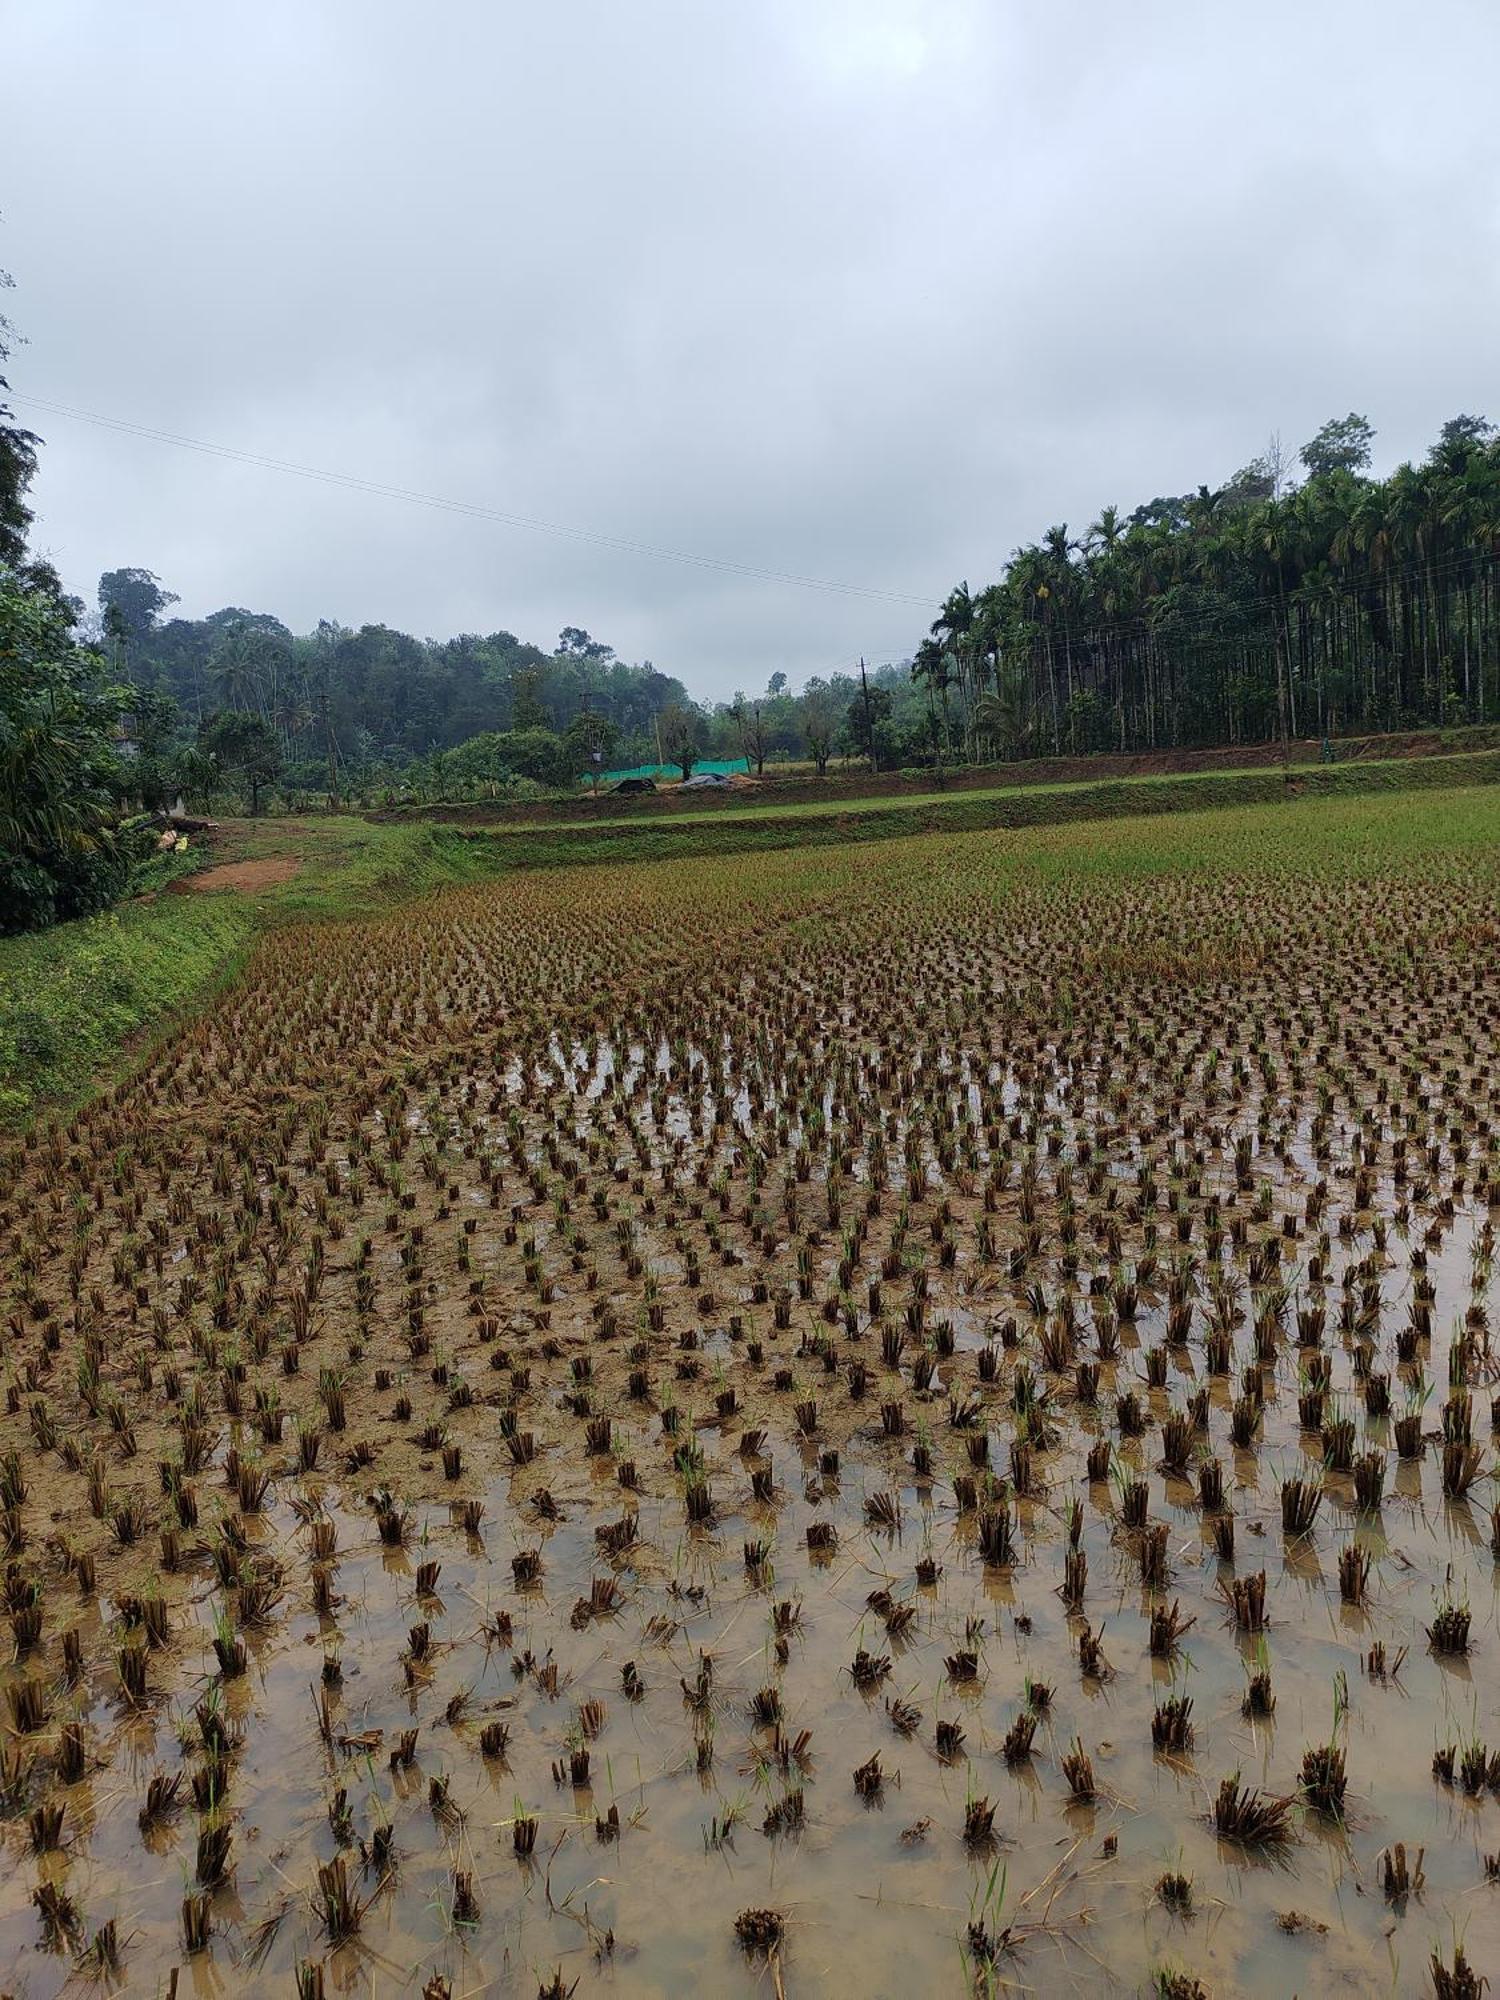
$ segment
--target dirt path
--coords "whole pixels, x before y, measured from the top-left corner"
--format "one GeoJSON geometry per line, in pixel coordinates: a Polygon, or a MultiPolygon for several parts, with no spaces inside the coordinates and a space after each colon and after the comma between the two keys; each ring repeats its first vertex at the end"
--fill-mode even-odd
{"type": "Polygon", "coordinates": [[[257,894],[290,880],[297,874],[301,863],[296,856],[284,855],[218,865],[191,876],[181,878],[170,885],[174,893],[192,893],[223,890],[257,894]]]}

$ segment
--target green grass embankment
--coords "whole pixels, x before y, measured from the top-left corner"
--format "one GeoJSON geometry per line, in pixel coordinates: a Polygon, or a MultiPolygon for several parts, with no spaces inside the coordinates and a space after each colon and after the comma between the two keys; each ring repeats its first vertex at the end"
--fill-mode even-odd
{"type": "MultiPolygon", "coordinates": [[[[377,822],[435,821],[477,827],[515,828],[522,825],[693,817],[709,810],[715,814],[781,812],[816,803],[832,811],[880,798],[909,803],[923,796],[1071,785],[1095,786],[1120,780],[1273,771],[1287,761],[1278,742],[1262,742],[1201,748],[1039,757],[1008,763],[948,765],[945,775],[911,768],[870,773],[842,765],[817,778],[811,765],[773,765],[757,782],[707,794],[684,790],[673,782],[647,795],[590,794],[581,790],[524,800],[505,798],[409,802],[366,810],[365,816],[377,822]]],[[[1332,747],[1337,764],[1390,761],[1500,749],[1500,723],[1334,738],[1332,747]]],[[[1289,762],[1301,769],[1321,763],[1319,740],[1298,739],[1289,746],[1289,762]]]]}
{"type": "Polygon", "coordinates": [[[461,837],[506,868],[526,868],[614,863],[903,837],[912,834],[1018,828],[1323,797],[1347,797],[1500,783],[1500,750],[1441,756],[1236,772],[1207,772],[1065,784],[807,804],[795,808],[694,813],[646,822],[584,822],[464,830],[461,837]]]}
{"type": "Polygon", "coordinates": [[[257,890],[184,888],[179,865],[152,862],[145,873],[152,890],[89,919],[0,940],[0,1127],[21,1124],[44,1104],[73,1102],[113,1069],[133,1044],[155,1034],[234,974],[259,933],[270,924],[372,916],[399,901],[480,876],[498,860],[443,827],[421,824],[376,826],[353,818],[235,823],[193,859],[205,870],[233,862],[296,859],[297,873],[257,890]]]}

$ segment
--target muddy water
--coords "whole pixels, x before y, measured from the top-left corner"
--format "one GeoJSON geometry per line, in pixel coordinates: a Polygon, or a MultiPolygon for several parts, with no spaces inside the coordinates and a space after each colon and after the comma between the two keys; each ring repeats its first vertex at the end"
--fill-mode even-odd
{"type": "MultiPolygon", "coordinates": [[[[1002,922],[866,856],[886,901],[830,946],[801,889],[736,945],[729,906],[666,981],[658,936],[619,971],[642,889],[527,885],[270,961],[116,1100],[15,1155],[1,1223],[12,1279],[0,1461],[14,1662],[2,1670],[0,1990],[45,1997],[92,1977],[130,1991],[400,1993],[826,1994],[988,1990],[1245,1995],[1430,1991],[1429,1955],[1500,1971],[1500,1762],[1467,1792],[1433,1753],[1500,1740],[1491,1478],[1495,1063],[1489,886],[1386,886],[1356,910],[1309,880],[1245,898],[1304,971],[1295,995],[1234,938],[1203,983],[1185,978],[1222,890],[1092,910],[1088,937],[1149,928],[1150,956],[1089,986],[1075,910],[1041,897],[1002,922]],[[1221,1839],[1213,1807],[1229,1775],[1289,1805],[1282,1842],[1221,1839]],[[1461,1377],[1483,1465],[1465,1500],[1442,1492],[1443,1405],[1461,1377]],[[1348,1765],[1341,1811],[1320,1811],[1302,1785],[1304,1753],[1331,1743],[1348,1765]],[[1339,1415],[1384,1475],[1376,1507],[1330,1461],[1339,1415]],[[183,1918],[216,1830],[232,1842],[193,1951],[183,1918]],[[1283,1531],[1282,1485],[1299,1472],[1324,1488],[1310,1532],[1283,1531]],[[1203,1394],[1183,1473],[1164,1470],[1162,1422],[1203,1394]],[[1165,1537],[1165,1574],[1146,1590],[1132,1484],[1165,1537]],[[1040,945],[1073,970],[1066,1008],[1024,982],[1040,945]],[[414,1040],[377,1064],[369,1021],[384,992],[414,1040]],[[1265,1630],[1239,1630],[1225,1593],[1265,1571],[1265,1630]],[[1156,1751],[1152,1722],[1169,1699],[1191,1699],[1192,1742],[1156,1751]],[[1468,1651],[1436,1651],[1427,1627],[1466,1603],[1468,1651]],[[319,1872],[342,1858],[351,1909],[330,1923],[319,1872]],[[1421,1880],[1388,1896],[1380,1857],[1401,1842],[1421,1880]],[[1009,1559],[987,1559],[979,1537],[1003,1504],[1014,1526],[1009,1559]],[[1349,1548],[1371,1557],[1363,1602],[1344,1596],[1349,1548]],[[147,1689],[127,1701],[120,1660],[143,1644],[147,1689]],[[1388,1015],[1367,1030],[1356,1007],[1378,971],[1388,1015]],[[1074,1501],[1084,1590],[1064,1602],[1074,1501]],[[141,1825],[152,1780],[177,1780],[170,1808],[141,1825]],[[1179,1638],[1152,1654],[1152,1619],[1176,1604],[1179,1638]],[[558,1033],[563,985],[596,1014],[558,1033]],[[1322,1427],[1300,1403],[1327,1364],[1322,1427]],[[1223,1471],[1222,1507],[1199,1489],[1208,1460],[1223,1471]],[[64,1725],[82,1729],[81,1776],[66,1761],[64,1725]],[[1030,1755],[1002,1748],[1030,1714],[1030,1755]],[[1245,1385],[1261,1350],[1263,1409],[1245,1385]]],[[[680,936],[712,885],[689,874],[663,928],[680,936]]]]}
{"type": "MultiPolygon", "coordinates": [[[[440,1972],[456,1993],[529,1991],[552,1974],[634,1994],[761,1990],[768,1974],[734,1942],[738,1912],[769,1905],[787,1919],[777,1967],[788,1991],[900,1993],[966,1983],[962,1939],[975,1916],[1009,1937],[995,1981],[1097,1994],[1135,1990],[1148,1966],[1187,1961],[1216,1992],[1424,1991],[1423,1942],[1438,1911],[1458,1925],[1473,1965],[1500,1964],[1500,1893],[1480,1885],[1500,1806],[1433,1783],[1425,1770],[1435,1744],[1495,1732],[1495,1600],[1485,1512],[1441,1500],[1433,1463],[1405,1464],[1379,1515],[1360,1517],[1335,1478],[1313,1537],[1289,1542],[1281,1530],[1277,1476],[1319,1452],[1285,1390],[1272,1392],[1260,1451],[1234,1454],[1230,1481],[1241,1569],[1265,1566],[1270,1619],[1263,1643],[1238,1634],[1215,1593],[1220,1574],[1192,1487],[1154,1475],[1150,1435],[1123,1453],[1151,1481],[1170,1529],[1171,1590],[1194,1619],[1174,1663],[1148,1657],[1147,1603],[1120,1539],[1114,1490],[1083,1478],[1079,1452],[1094,1427],[1073,1421],[1047,1459],[1045,1496],[1019,1505],[1018,1561],[985,1568],[946,1482],[901,1482],[896,1529],[866,1527],[863,1498],[889,1488],[889,1460],[854,1441],[828,1477],[813,1443],[767,1439],[777,1498],[737,1505],[747,1462],[712,1426],[698,1433],[723,1512],[711,1528],[686,1527],[677,1497],[632,1496],[587,1461],[552,1468],[559,1521],[528,1519],[505,1478],[488,1489],[482,1533],[466,1535],[441,1504],[416,1508],[405,1548],[382,1548],[356,1493],[312,1484],[340,1544],[332,1615],[293,1609],[252,1645],[247,1674],[226,1684],[224,1707],[243,1740],[235,1759],[236,1883],[214,1895],[211,1950],[184,1956],[178,1910],[193,1875],[191,1811],[143,1841],[136,1817],[150,1771],[189,1772],[199,1759],[191,1704],[212,1679],[210,1582],[191,1594],[205,1652],[166,1703],[137,1716],[99,1699],[87,1713],[100,1768],[57,1794],[67,1805],[64,1852],[47,1860],[85,1906],[118,1909],[134,1986],[179,1963],[189,1992],[292,1991],[294,1961],[316,1950],[334,1991],[392,1991],[440,1972]],[[1349,1794],[1342,1822],[1306,1811],[1289,1848],[1260,1855],[1215,1838],[1211,1792],[1227,1768],[1275,1792],[1303,1746],[1331,1735],[1337,1676],[1346,1677],[1349,1794]],[[1091,1621],[1103,1624],[1108,1676],[1081,1676],[1071,1618],[1058,1597],[1066,1496],[1081,1495],[1091,1621]],[[365,1907],[357,1938],[332,1950],[309,1921],[311,1864],[344,1852],[365,1907]],[[1469,1590],[1476,1632],[1473,1663],[1433,1657],[1423,1627],[1455,1585],[1469,1590]],[[1396,1838],[1425,1849],[1426,1890],[1399,1914],[1380,1895],[1375,1856],[1396,1838]],[[1340,1605],[1331,1553],[1352,1532],[1378,1557],[1380,1587],[1365,1609],[1340,1605]],[[1199,1754],[1153,1755],[1151,1712],[1172,1691],[1191,1694],[1199,1754]],[[1030,1760],[1008,1768],[998,1743],[1026,1702],[1027,1677],[1052,1683],[1030,1760]],[[553,1782],[587,1701],[604,1704],[586,1784],[553,1782]],[[749,1703],[776,1685],[788,1740],[809,1731],[806,1751],[783,1765],[749,1703]],[[1094,1760],[1097,1799],[1075,1805],[1057,1767],[1075,1735],[1094,1760]],[[1264,1658],[1272,1670],[1276,1709],[1264,1720],[1240,1712],[1248,1673],[1264,1658]],[[961,1838],[967,1803],[979,1794],[995,1805],[995,1841],[973,1849],[961,1838]],[[593,1529],[630,1511],[638,1521],[629,1550],[602,1560],[593,1529]],[[596,1574],[617,1579],[619,1609],[569,1622],[596,1574]],[[1173,1914],[1154,1887],[1169,1869],[1193,1878],[1193,1913],[1173,1914]],[[471,1871],[481,1914],[470,1926],[452,1921],[454,1869],[471,1871]],[[394,1866],[377,1874],[358,1860],[380,1822],[394,1829],[394,1866]],[[800,1788],[806,1812],[800,1829],[763,1832],[771,1808],[800,1788]],[[917,1614],[894,1639],[867,1600],[881,1590],[917,1614]],[[540,1582],[518,1592],[509,1559],[522,1543],[542,1553],[540,1582]],[[1374,1637],[1407,1658],[1384,1682],[1360,1667],[1374,1637]],[[890,1661],[878,1684],[861,1691],[848,1670],[859,1648],[890,1661]],[[857,1796],[850,1773],[878,1751],[885,1781],[874,1799],[857,1796]],[[769,1572],[747,1579],[742,1544],[761,1535],[775,1543],[769,1572]],[[420,1620],[433,1632],[431,1657],[406,1673],[407,1631],[420,1620]],[[539,1820],[533,1858],[516,1860],[511,1829],[521,1812],[539,1820]],[[326,1740],[317,1715],[324,1659],[339,1662],[326,1740]],[[978,1653],[978,1679],[955,1684],[943,1662],[965,1646],[978,1653]],[[949,1762],[933,1746],[939,1719],[961,1723],[965,1741],[949,1762]],[[834,1522],[838,1549],[809,1554],[806,1520],[834,1522]],[[420,1730],[412,1765],[391,1770],[390,1751],[409,1727],[420,1730]],[[504,1755],[480,1755],[482,1724],[507,1724],[504,1755]],[[342,1847],[326,1801],[342,1786],[350,1809],[342,1847]],[[440,1562],[436,1597],[417,1598],[416,1566],[440,1562]],[[887,1697],[921,1711],[909,1735],[892,1726],[887,1697]],[[712,1686],[699,1710],[684,1695],[707,1657],[712,1686]],[[778,1662],[772,1605],[796,1607],[778,1662]],[[921,1557],[941,1566],[932,1586],[914,1580],[921,1557]],[[621,1688],[628,1659],[644,1691],[621,1688]]],[[[50,1995],[69,1983],[70,1958],[34,1949],[29,1870],[13,1867],[0,1894],[12,1990],[50,1995]]],[[[1440,1322],[1467,1306],[1475,1216],[1461,1217],[1434,1266],[1440,1322]]],[[[277,1504],[257,1527],[296,1572],[309,1530],[277,1504]]],[[[656,1424],[617,1420],[618,1455],[659,1453],[656,1424]]],[[[1128,1353],[1102,1379],[1101,1409],[1135,1369],[1128,1353]]]]}

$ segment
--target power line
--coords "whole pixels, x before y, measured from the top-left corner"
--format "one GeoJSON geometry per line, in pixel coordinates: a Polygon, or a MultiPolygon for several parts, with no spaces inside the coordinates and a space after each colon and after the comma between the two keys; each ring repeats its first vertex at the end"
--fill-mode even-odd
{"type": "Polygon", "coordinates": [[[557,535],[625,553],[678,562],[762,582],[920,606],[930,610],[936,600],[932,597],[793,573],[647,543],[475,503],[420,492],[355,475],[309,466],[178,434],[135,422],[79,409],[40,396],[13,392],[14,400],[63,417],[130,436],[346,489],[541,533],[557,535]]]}

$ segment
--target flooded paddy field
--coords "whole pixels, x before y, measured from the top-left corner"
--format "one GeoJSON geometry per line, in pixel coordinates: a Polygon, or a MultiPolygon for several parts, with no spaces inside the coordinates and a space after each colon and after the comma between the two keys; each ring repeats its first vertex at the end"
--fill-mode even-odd
{"type": "Polygon", "coordinates": [[[6,1292],[0,1503],[8,1663],[0,1672],[0,1991],[560,1994],[1472,1994],[1500,1972],[1500,1715],[1492,1260],[1500,1200],[1500,817],[1482,792],[651,865],[548,871],[437,896],[379,921],[277,931],[236,984],[85,1109],[5,1144],[0,1229],[6,1292]]]}

